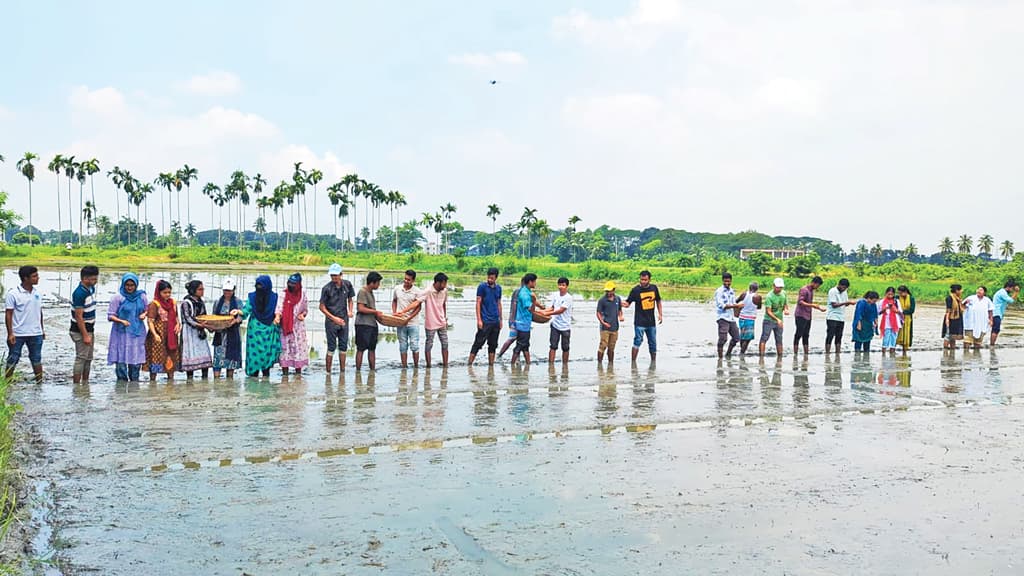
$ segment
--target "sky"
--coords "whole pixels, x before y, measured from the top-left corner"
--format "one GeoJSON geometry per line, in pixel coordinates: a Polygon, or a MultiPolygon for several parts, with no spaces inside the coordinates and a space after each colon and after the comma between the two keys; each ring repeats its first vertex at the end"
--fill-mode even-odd
{"type": "MultiPolygon", "coordinates": [[[[899,249],[911,242],[930,253],[944,236],[989,234],[1024,246],[1019,219],[1024,88],[1019,59],[1024,52],[1024,3],[1011,1],[731,0],[711,3],[668,0],[608,1],[318,1],[38,2],[11,0],[0,23],[0,53],[5,54],[0,93],[0,188],[10,193],[10,206],[28,217],[28,187],[13,165],[28,150],[42,156],[34,187],[34,224],[48,230],[56,225],[55,177],[45,166],[56,153],[98,158],[104,173],[116,164],[146,181],[186,163],[199,169],[199,183],[225,184],[234,169],[263,174],[274,186],[298,160],[325,173],[324,186],[351,172],[408,197],[402,220],[451,202],[465,227],[490,230],[485,206],[499,204],[498,226],[516,220],[528,205],[556,229],[578,214],[581,227],[670,228],[714,232],[756,230],[775,235],[811,235],[835,240],[848,249],[862,243],[899,249]]],[[[106,178],[95,181],[100,213],[112,215],[115,190],[106,178]]],[[[201,230],[210,226],[209,204],[193,189],[193,219],[201,230]]],[[[315,218],[319,232],[332,228],[325,194],[315,218]]]]}

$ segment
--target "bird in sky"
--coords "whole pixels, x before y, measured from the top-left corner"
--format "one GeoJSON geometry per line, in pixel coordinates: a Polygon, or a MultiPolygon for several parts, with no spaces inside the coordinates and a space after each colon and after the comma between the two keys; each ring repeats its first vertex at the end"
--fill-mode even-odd
{"type": "Polygon", "coordinates": [[[495,85],[499,82],[496,80],[491,80],[490,83],[491,85],[495,85]]]}

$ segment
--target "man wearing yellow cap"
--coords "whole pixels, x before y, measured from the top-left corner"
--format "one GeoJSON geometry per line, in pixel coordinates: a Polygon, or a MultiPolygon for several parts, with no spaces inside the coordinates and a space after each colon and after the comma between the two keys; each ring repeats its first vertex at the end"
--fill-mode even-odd
{"type": "Polygon", "coordinates": [[[615,294],[615,282],[609,281],[604,285],[605,296],[598,301],[596,315],[600,325],[600,342],[597,355],[598,363],[602,362],[606,349],[608,357],[609,364],[614,362],[614,351],[618,335],[619,325],[624,319],[622,309],[622,299],[615,294]]]}

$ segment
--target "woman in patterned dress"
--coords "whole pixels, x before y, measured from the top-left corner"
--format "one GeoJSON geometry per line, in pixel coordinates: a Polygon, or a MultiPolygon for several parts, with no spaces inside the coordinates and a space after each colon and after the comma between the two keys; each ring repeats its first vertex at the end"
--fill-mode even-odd
{"type": "Polygon", "coordinates": [[[219,378],[222,370],[226,370],[227,378],[234,378],[234,370],[242,368],[241,334],[239,325],[241,321],[238,317],[241,312],[242,304],[235,296],[235,282],[231,278],[224,282],[222,295],[213,306],[213,315],[235,315],[235,323],[225,329],[216,332],[213,339],[213,372],[214,378],[219,378]]]}
{"type": "Polygon", "coordinates": [[[181,334],[181,370],[185,371],[187,379],[192,379],[195,370],[200,370],[203,378],[207,378],[209,369],[212,365],[212,358],[207,338],[208,325],[204,322],[198,320],[197,317],[206,315],[206,308],[203,300],[204,286],[200,280],[192,280],[186,284],[187,296],[181,301],[180,308],[182,325],[181,334]]]}
{"type": "Polygon", "coordinates": [[[308,306],[307,299],[302,288],[302,278],[298,272],[289,277],[283,298],[279,297],[276,310],[277,322],[281,329],[282,349],[280,360],[283,374],[288,374],[290,367],[298,374],[309,364],[309,347],[304,322],[308,312],[308,306]]]}
{"type": "Polygon", "coordinates": [[[163,371],[167,374],[168,380],[172,380],[176,366],[180,364],[180,348],[177,344],[181,329],[175,304],[171,296],[171,284],[165,280],[158,280],[156,287],[154,300],[148,305],[147,312],[149,323],[149,333],[146,340],[146,362],[149,368],[151,382],[155,380],[158,372],[163,371]]]}
{"type": "Polygon", "coordinates": [[[276,314],[277,294],[273,292],[271,278],[266,275],[260,275],[255,282],[255,290],[249,294],[242,312],[243,319],[248,319],[246,340],[245,371],[248,376],[262,375],[268,377],[272,366],[277,363],[281,350],[281,339],[279,327],[275,323],[276,314]]]}

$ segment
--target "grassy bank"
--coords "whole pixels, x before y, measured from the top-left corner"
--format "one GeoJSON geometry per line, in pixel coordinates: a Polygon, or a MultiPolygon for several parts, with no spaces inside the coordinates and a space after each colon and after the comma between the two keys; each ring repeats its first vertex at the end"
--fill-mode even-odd
{"type": "MultiPolygon", "coordinates": [[[[73,267],[91,263],[121,269],[143,270],[194,269],[198,266],[221,269],[284,271],[298,269],[320,269],[336,260],[350,270],[375,270],[398,273],[410,267],[422,273],[445,272],[462,283],[478,278],[491,266],[499,267],[504,278],[516,278],[527,272],[539,274],[543,290],[553,288],[558,277],[569,277],[575,286],[597,292],[604,281],[613,280],[625,286],[633,285],[642,269],[650,270],[667,297],[697,300],[707,299],[719,284],[721,271],[729,269],[735,276],[734,286],[742,288],[755,279],[766,287],[775,276],[784,276],[791,291],[806,282],[805,278],[788,277],[783,273],[784,263],[780,262],[759,274],[752,273],[748,264],[733,258],[709,261],[700,267],[683,268],[656,261],[588,261],[577,263],[559,262],[552,258],[523,258],[505,255],[470,257],[447,255],[372,253],[365,252],[349,253],[294,251],[256,251],[202,246],[165,250],[138,248],[100,248],[86,247],[67,250],[57,247],[6,246],[0,249],[0,265],[11,267],[27,263],[45,267],[73,267]]],[[[908,285],[921,303],[939,303],[944,298],[951,283],[962,283],[969,292],[982,283],[993,291],[1009,277],[1024,278],[1024,260],[1017,259],[1008,263],[980,263],[962,267],[912,263],[900,260],[877,266],[865,265],[820,265],[813,272],[824,277],[827,288],[843,277],[850,278],[852,294],[858,295],[870,289],[881,291],[887,286],[908,285]]]]}
{"type": "MultiPolygon", "coordinates": [[[[19,480],[14,460],[14,416],[21,409],[18,405],[10,403],[8,396],[10,386],[13,381],[0,373],[0,544],[0,548],[6,552],[11,548],[5,544],[7,537],[17,513],[18,505],[17,493],[19,485],[19,480]]],[[[19,574],[20,558],[0,558],[0,574],[19,574]]]]}

